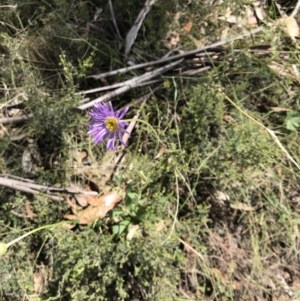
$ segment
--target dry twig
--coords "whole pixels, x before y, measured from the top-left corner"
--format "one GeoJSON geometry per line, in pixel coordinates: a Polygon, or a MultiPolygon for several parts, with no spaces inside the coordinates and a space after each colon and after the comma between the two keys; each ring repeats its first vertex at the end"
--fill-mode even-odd
{"type": "MultiPolygon", "coordinates": [[[[252,35],[262,30],[262,26],[246,33],[239,35],[225,41],[220,41],[207,46],[183,53],[163,58],[159,60],[147,63],[140,64],[96,75],[89,76],[89,78],[99,79],[105,77],[124,73],[130,71],[168,62],[168,64],[155,70],[133,78],[122,83],[106,87],[103,87],[81,92],[80,94],[85,94],[103,91],[107,89],[116,89],[105,94],[100,97],[88,102],[82,103],[76,108],[83,110],[92,106],[97,102],[102,102],[110,100],[117,96],[121,95],[133,88],[149,85],[155,82],[154,78],[160,76],[168,71],[172,70],[186,59],[196,55],[198,57],[211,56],[218,53],[214,49],[223,45],[252,35]],[[171,63],[170,62],[175,60],[175,62],[171,63]],[[207,52],[208,50],[212,51],[207,52]]],[[[33,117],[33,114],[9,118],[0,118],[0,124],[14,124],[25,121],[33,117]]],[[[194,75],[212,68],[207,66],[202,65],[202,67],[195,69],[181,71],[182,74],[194,75]]],[[[157,81],[161,81],[158,78],[157,81]]]]}
{"type": "Polygon", "coordinates": [[[16,179],[16,177],[10,175],[6,175],[6,177],[0,177],[0,186],[2,186],[10,188],[21,191],[26,193],[35,194],[40,194],[42,193],[46,195],[51,199],[55,200],[56,201],[62,201],[63,197],[54,194],[52,193],[58,192],[72,194],[90,194],[95,195],[96,193],[95,192],[85,191],[74,190],[74,189],[66,187],[61,188],[57,187],[53,187],[44,185],[37,184],[31,181],[28,181],[28,179],[21,179],[23,178],[16,179]]]}
{"type": "Polygon", "coordinates": [[[140,12],[134,23],[134,24],[128,33],[125,40],[125,51],[124,53],[127,57],[135,40],[137,36],[139,30],[146,16],[149,12],[152,6],[157,0],[146,0],[146,2],[143,8],[140,12]]]}
{"type": "Polygon", "coordinates": [[[299,11],[300,7],[300,0],[298,0],[296,5],[293,11],[290,16],[293,17],[295,17],[299,11]]]}
{"type": "Polygon", "coordinates": [[[182,58],[181,60],[176,61],[165,66],[150,72],[148,72],[129,81],[127,81],[127,85],[117,89],[100,97],[93,100],[92,101],[85,104],[79,106],[78,108],[82,110],[86,109],[96,104],[94,103],[107,101],[132,89],[132,85],[139,84],[140,84],[153,78],[164,73],[173,68],[182,62],[182,58]]]}
{"type": "MultiPolygon", "coordinates": [[[[119,74],[125,73],[131,70],[134,70],[158,64],[161,64],[175,60],[176,60],[189,57],[198,54],[202,52],[206,55],[207,55],[207,50],[208,50],[222,46],[226,44],[252,35],[259,32],[264,28],[260,27],[259,27],[253,30],[252,30],[247,33],[236,36],[227,40],[221,41],[219,41],[204,47],[195,49],[187,52],[164,58],[152,62],[140,64],[111,71],[106,73],[102,73],[97,75],[91,75],[86,78],[91,78],[98,79],[114,75],[119,74]]],[[[214,54],[216,53],[211,53],[214,54]]]]}
{"type": "Polygon", "coordinates": [[[122,38],[119,31],[116,21],[114,12],[112,2],[113,1],[109,0],[110,14],[111,12],[112,19],[116,32],[117,35],[120,40],[122,40],[122,38]]]}

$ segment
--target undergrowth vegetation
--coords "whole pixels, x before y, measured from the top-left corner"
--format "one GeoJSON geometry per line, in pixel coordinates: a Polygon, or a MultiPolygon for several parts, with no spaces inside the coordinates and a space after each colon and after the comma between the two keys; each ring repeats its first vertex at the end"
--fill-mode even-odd
{"type": "MultiPolygon", "coordinates": [[[[129,58],[123,56],[124,38],[144,5],[144,1],[113,1],[113,8],[120,35],[116,32],[108,0],[75,1],[59,0],[8,1],[2,0],[0,4],[0,122],[0,167],[2,176],[11,175],[40,184],[58,188],[72,186],[97,190],[100,194],[108,189],[124,190],[125,197],[102,218],[87,224],[78,222],[69,227],[58,225],[41,230],[12,245],[0,259],[0,300],[136,300],[296,300],[300,297],[299,232],[300,197],[299,170],[293,161],[300,162],[299,139],[300,114],[299,107],[298,40],[293,41],[284,30],[271,21],[280,18],[279,10],[289,15],[295,4],[270,1],[264,6],[265,18],[261,23],[263,30],[256,34],[222,46],[219,57],[211,56],[205,63],[210,69],[195,75],[181,74],[179,69],[165,74],[157,85],[141,86],[113,99],[113,106],[118,109],[131,105],[127,118],[132,119],[139,110],[139,120],[132,131],[121,161],[110,171],[105,164],[111,160],[104,144],[94,144],[88,134],[89,124],[88,111],[76,108],[88,97],[92,99],[101,96],[100,92],[82,96],[81,91],[126,81],[139,72],[134,71],[97,80],[89,76],[136,64],[157,60],[170,51],[185,51],[201,47],[248,30],[239,20],[230,25],[226,22],[228,15],[243,16],[251,1],[222,1],[213,5],[208,1],[157,1],[144,20],[129,58]],[[134,101],[149,91],[151,95],[144,105],[134,101]],[[270,136],[266,128],[274,130],[278,141],[270,136]],[[31,160],[29,168],[24,158],[29,151],[31,160]]],[[[71,211],[66,194],[62,200],[50,199],[45,191],[35,194],[2,184],[0,180],[0,241],[7,243],[36,228],[62,222],[71,211]]]]}

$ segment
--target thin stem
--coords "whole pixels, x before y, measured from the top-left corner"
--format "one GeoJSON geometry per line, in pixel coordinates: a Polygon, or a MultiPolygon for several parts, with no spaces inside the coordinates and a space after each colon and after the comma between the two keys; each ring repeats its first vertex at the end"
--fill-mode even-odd
{"type": "Polygon", "coordinates": [[[38,228],[32,230],[17,238],[10,242],[6,244],[7,248],[23,239],[24,238],[32,234],[34,234],[34,233],[44,229],[53,227],[58,226],[69,222],[63,221],[65,222],[61,222],[54,224],[53,224],[42,226],[38,228]]]}
{"type": "Polygon", "coordinates": [[[126,122],[137,121],[142,123],[148,126],[155,135],[159,143],[163,143],[162,142],[154,129],[149,123],[143,120],[136,118],[132,118],[134,119],[125,119],[120,121],[122,122],[126,122]]]}

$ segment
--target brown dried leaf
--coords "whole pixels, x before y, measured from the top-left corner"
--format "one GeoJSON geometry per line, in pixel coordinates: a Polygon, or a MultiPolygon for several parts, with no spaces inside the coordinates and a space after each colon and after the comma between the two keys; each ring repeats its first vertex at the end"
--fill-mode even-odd
{"type": "Polygon", "coordinates": [[[294,66],[286,66],[276,63],[278,62],[273,61],[267,66],[271,69],[276,73],[281,76],[287,77],[291,78],[296,81],[299,81],[299,77],[296,71],[293,67],[294,66]]]}
{"type": "Polygon", "coordinates": [[[81,191],[85,191],[88,193],[77,194],[73,197],[76,201],[81,207],[85,207],[89,204],[92,203],[95,198],[97,194],[97,192],[96,191],[92,191],[88,186],[88,188],[84,188],[81,186],[77,184],[73,183],[71,183],[70,186],[73,190],[81,191]],[[92,194],[93,193],[95,194],[92,194]]]}
{"type": "Polygon", "coordinates": [[[299,36],[299,27],[297,22],[295,18],[293,17],[287,17],[283,19],[286,27],[286,31],[291,38],[293,39],[298,36],[299,36]]]}
{"type": "Polygon", "coordinates": [[[43,277],[41,273],[37,272],[34,275],[34,291],[36,294],[40,294],[42,292],[43,288],[43,277]]]}
{"type": "Polygon", "coordinates": [[[182,29],[183,32],[188,33],[191,31],[193,24],[190,20],[182,29]]]}
{"type": "Polygon", "coordinates": [[[30,203],[31,202],[27,201],[25,203],[25,207],[26,215],[29,219],[33,220],[35,216],[37,216],[33,211],[31,208],[30,203]]]}
{"type": "Polygon", "coordinates": [[[166,221],[163,220],[159,221],[156,225],[156,227],[155,232],[158,233],[162,231],[165,227],[165,222],[166,221]]]}
{"type": "Polygon", "coordinates": [[[230,204],[230,207],[233,209],[244,211],[254,211],[258,208],[254,207],[253,207],[244,203],[240,202],[234,204],[230,204]]]}
{"type": "Polygon", "coordinates": [[[178,33],[174,31],[169,31],[167,34],[166,38],[163,41],[164,46],[168,49],[171,50],[177,47],[180,41],[180,37],[178,33]]]}
{"type": "Polygon", "coordinates": [[[89,196],[82,194],[75,196],[74,197],[79,205],[82,207],[86,207],[87,206],[89,202],[88,201],[89,196]]]}
{"type": "Polygon", "coordinates": [[[164,154],[166,151],[166,145],[163,144],[158,153],[157,154],[154,159],[157,159],[164,155],[164,154]]]}
{"type": "Polygon", "coordinates": [[[77,206],[72,203],[68,198],[66,199],[68,203],[75,212],[74,213],[76,214],[72,215],[68,214],[63,216],[67,219],[72,220],[78,219],[79,224],[92,224],[95,220],[104,218],[108,212],[114,208],[117,203],[123,199],[124,195],[125,194],[121,195],[115,191],[106,193],[98,198],[94,198],[90,205],[87,209],[81,211],[77,211],[77,206]]]}
{"type": "Polygon", "coordinates": [[[133,225],[135,226],[131,226],[129,231],[128,232],[127,236],[126,237],[127,240],[132,240],[132,239],[136,234],[139,229],[139,225],[133,225]]]}
{"type": "Polygon", "coordinates": [[[277,21],[276,23],[283,26],[284,31],[288,34],[293,41],[295,41],[295,37],[298,37],[299,35],[299,27],[297,22],[295,18],[290,16],[286,16],[288,17],[283,17],[278,20],[277,21]]]}
{"type": "Polygon", "coordinates": [[[219,17],[220,20],[225,21],[231,24],[240,23],[242,19],[241,18],[234,15],[230,15],[226,16],[223,16],[219,17]]]}
{"type": "Polygon", "coordinates": [[[236,121],[231,115],[227,114],[226,113],[223,117],[224,120],[229,123],[236,123],[236,121]]]}

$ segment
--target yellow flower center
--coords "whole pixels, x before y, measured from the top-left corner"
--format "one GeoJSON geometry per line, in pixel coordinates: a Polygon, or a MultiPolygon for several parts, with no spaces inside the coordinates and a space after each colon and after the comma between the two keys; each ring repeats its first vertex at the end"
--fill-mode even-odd
{"type": "Polygon", "coordinates": [[[116,132],[117,131],[119,126],[118,119],[114,117],[107,117],[105,121],[105,125],[108,131],[112,132],[116,132]]]}

